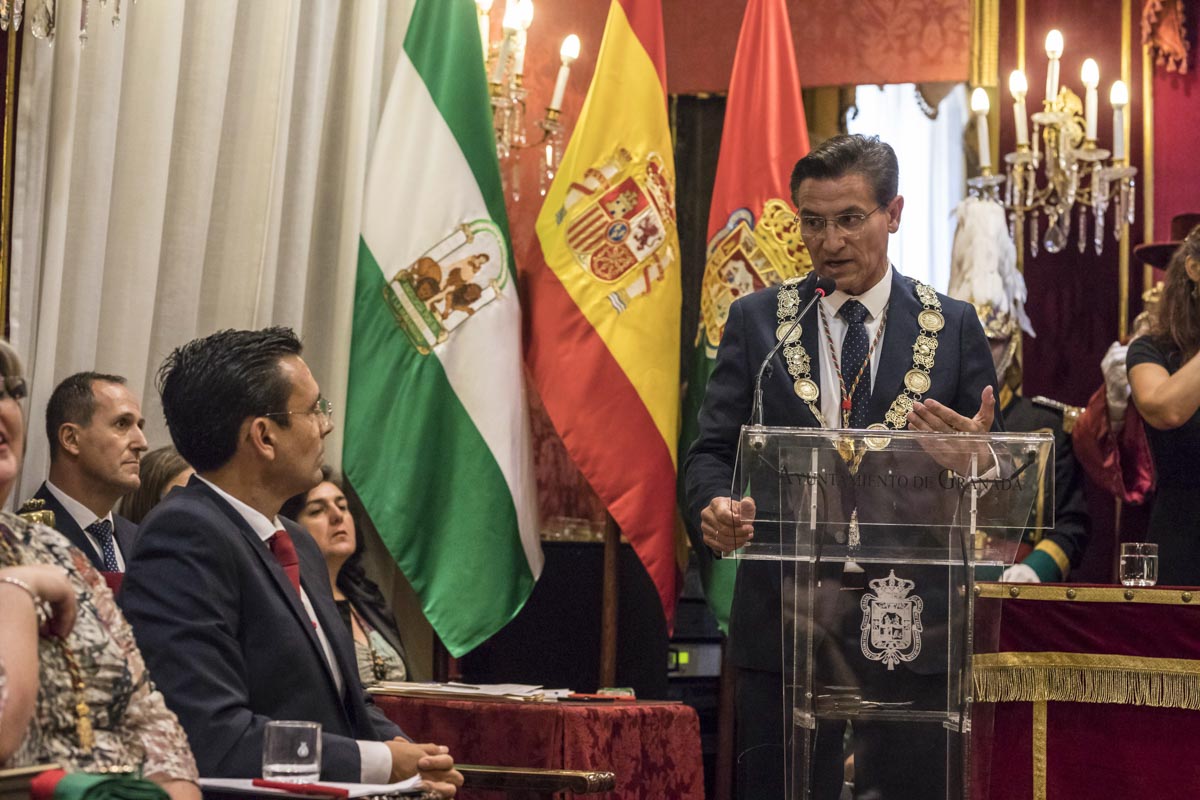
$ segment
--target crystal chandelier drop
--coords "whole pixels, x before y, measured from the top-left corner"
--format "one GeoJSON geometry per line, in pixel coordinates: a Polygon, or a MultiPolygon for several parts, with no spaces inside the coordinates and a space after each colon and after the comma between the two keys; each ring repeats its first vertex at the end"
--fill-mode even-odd
{"type": "Polygon", "coordinates": [[[1005,155],[1005,176],[993,175],[988,147],[986,116],[990,108],[986,92],[977,87],[971,101],[980,141],[981,175],[968,181],[972,195],[1002,201],[1008,213],[1011,236],[1020,250],[1028,243],[1030,254],[1036,257],[1041,247],[1054,254],[1067,248],[1074,215],[1077,227],[1076,236],[1079,253],[1085,252],[1089,237],[1098,256],[1103,250],[1106,214],[1110,205],[1115,206],[1113,236],[1119,241],[1126,226],[1134,224],[1134,196],[1136,168],[1129,166],[1124,133],[1124,115],[1129,102],[1128,89],[1121,80],[1113,83],[1109,98],[1113,111],[1113,141],[1111,151],[1097,146],[1097,130],[1099,67],[1090,57],[1082,64],[1081,81],[1086,89],[1084,102],[1068,87],[1059,85],[1059,64],[1064,47],[1061,32],[1052,29],[1045,40],[1049,61],[1043,110],[1032,115],[1033,131],[1029,137],[1025,103],[1027,82],[1023,72],[1013,71],[1008,82],[1014,102],[1016,151],[1005,155]],[[1088,233],[1089,208],[1093,221],[1090,238],[1088,233]]]}
{"type": "MultiPolygon", "coordinates": [[[[36,38],[53,42],[57,23],[56,15],[58,3],[62,0],[0,0],[0,30],[20,30],[24,19],[28,16],[30,33],[36,38]]],[[[82,47],[88,41],[89,13],[92,0],[80,0],[80,18],[79,37],[82,47]]],[[[111,0],[112,7],[111,22],[113,27],[119,26],[121,19],[121,0],[111,0]]],[[[102,9],[109,6],[110,0],[99,0],[99,5],[102,9]]]]}
{"type": "Polygon", "coordinates": [[[575,33],[567,36],[560,49],[561,63],[552,98],[545,111],[545,116],[535,123],[542,132],[537,141],[529,142],[526,133],[526,115],[528,90],[523,85],[527,32],[533,20],[534,10],[533,0],[507,0],[502,25],[502,37],[493,43],[490,36],[490,14],[493,0],[476,0],[484,59],[489,81],[498,155],[511,199],[515,202],[521,199],[520,162],[522,152],[531,149],[536,150],[539,160],[539,193],[544,196],[552,182],[562,158],[565,143],[560,111],[571,66],[579,56],[580,42],[575,33]]]}

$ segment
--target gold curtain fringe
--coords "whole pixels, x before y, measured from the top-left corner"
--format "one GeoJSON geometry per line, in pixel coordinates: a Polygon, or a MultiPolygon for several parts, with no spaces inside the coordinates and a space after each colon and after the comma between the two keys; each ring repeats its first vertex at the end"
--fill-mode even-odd
{"type": "Polygon", "coordinates": [[[1008,667],[976,668],[974,674],[975,702],[1035,702],[1054,701],[1119,704],[1200,710],[1200,672],[1185,673],[1113,668],[1087,668],[1060,666],[1022,666],[1008,667]]]}

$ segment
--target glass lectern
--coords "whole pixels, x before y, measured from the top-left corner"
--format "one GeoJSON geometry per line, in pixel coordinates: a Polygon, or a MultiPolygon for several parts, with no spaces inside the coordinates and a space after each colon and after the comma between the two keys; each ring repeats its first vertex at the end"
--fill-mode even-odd
{"type": "Polygon", "coordinates": [[[1013,562],[1032,508],[1039,503],[1045,521],[1053,521],[1053,439],[1050,433],[973,435],[881,430],[833,430],[744,426],[731,496],[754,499],[753,539],[734,554],[737,559],[778,561],[782,605],[778,622],[765,620],[762,636],[781,636],[786,785],[788,800],[838,800],[824,776],[852,770],[856,796],[888,798],[963,798],[969,794],[973,585],[977,571],[990,566],[992,579],[1013,562]]]}

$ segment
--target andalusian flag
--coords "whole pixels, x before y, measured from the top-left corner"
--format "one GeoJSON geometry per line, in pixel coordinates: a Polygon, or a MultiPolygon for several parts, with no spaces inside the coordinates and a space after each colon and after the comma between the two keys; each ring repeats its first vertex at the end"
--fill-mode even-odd
{"type": "MultiPolygon", "coordinates": [[[[808,272],[812,265],[795,223],[789,188],[790,173],[796,161],[808,152],[809,143],[785,0],[748,0],[732,72],[708,226],[707,260],[701,291],[701,316],[684,405],[680,451],[685,453],[698,434],[697,419],[731,303],[740,296],[808,272]]],[[[692,531],[708,602],[723,631],[727,629],[737,560],[713,560],[696,531],[692,531]]]]}
{"type": "Polygon", "coordinates": [[[524,269],[530,317],[525,356],[547,411],[573,459],[636,550],[658,590],[669,626],[673,620],[677,575],[674,545],[676,458],[678,436],[680,285],[674,199],[674,162],[668,122],[660,0],[612,0],[590,89],[563,159],[536,223],[537,239],[524,269]]]}
{"type": "Polygon", "coordinates": [[[521,317],[475,9],[473,0],[417,0],[412,4],[404,43],[384,108],[367,175],[353,325],[344,462],[347,475],[392,554],[422,600],[424,612],[448,650],[456,656],[467,652],[505,625],[523,606],[542,567],[520,345],[521,317]]]}

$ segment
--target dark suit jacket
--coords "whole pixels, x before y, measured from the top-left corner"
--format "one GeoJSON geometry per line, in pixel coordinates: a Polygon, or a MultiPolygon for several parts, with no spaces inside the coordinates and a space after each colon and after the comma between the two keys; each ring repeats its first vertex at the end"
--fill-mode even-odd
{"type": "Polygon", "coordinates": [[[322,723],[322,780],[360,781],[360,754],[355,740],[386,740],[402,734],[367,698],[359,681],[352,642],[332,600],[325,563],[312,537],[295,523],[285,520],[299,558],[301,582],[333,651],[347,689],[340,696],[308,615],[288,579],[267,546],[229,503],[194,476],[187,487],[174,491],[144,519],[119,599],[155,682],[187,733],[202,776],[257,778],[261,773],[262,736],[266,723],[273,719],[307,720],[322,723]]]}
{"type": "MultiPolygon", "coordinates": [[[[778,287],[756,292],[733,302],[699,417],[699,434],[684,463],[688,524],[698,531],[700,514],[714,497],[729,496],[741,425],[749,422],[755,373],[776,341],[778,287]]],[[[988,344],[972,305],[939,294],[946,325],[940,332],[928,399],[935,399],[969,418],[978,411],[981,392],[989,384],[996,388],[996,376],[988,344]]],[[[731,660],[737,667],[778,672],[783,664],[779,631],[781,617],[780,566],[770,561],[745,561],[739,565],[730,620],[731,660]]],[[[881,422],[895,397],[902,391],[904,374],[912,367],[912,348],[919,331],[917,315],[922,309],[913,281],[894,271],[885,333],[867,423],[881,422]]],[[[765,426],[819,427],[818,422],[805,403],[796,396],[781,348],[763,385],[765,426]]],[[[802,343],[811,357],[812,379],[822,386],[818,353],[824,345],[816,305],[802,319],[802,343]]],[[[801,306],[812,297],[813,280],[805,280],[799,288],[801,306]]],[[[1002,429],[998,412],[994,429],[1002,429]]]]}
{"type": "MultiPolygon", "coordinates": [[[[1060,547],[1074,569],[1080,565],[1090,534],[1090,521],[1084,489],[1083,472],[1073,452],[1072,436],[1064,431],[1062,410],[1036,403],[1028,398],[1016,394],[1003,411],[1005,429],[1016,432],[1050,431],[1054,436],[1055,452],[1053,529],[1046,528],[1049,521],[1047,513],[1039,515],[1037,506],[1032,510],[1027,537],[1044,537],[1060,547]]],[[[1030,539],[1031,545],[1038,542],[1030,539]]]]}
{"type": "MultiPolygon", "coordinates": [[[[104,567],[102,558],[86,535],[69,512],[64,508],[44,482],[32,497],[45,502],[45,509],[53,512],[55,516],[55,528],[87,556],[97,570],[103,572],[104,567]]],[[[115,543],[127,565],[139,531],[139,526],[113,512],[115,543]]]]}

